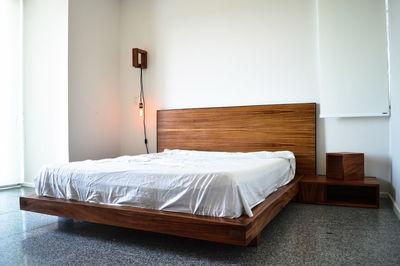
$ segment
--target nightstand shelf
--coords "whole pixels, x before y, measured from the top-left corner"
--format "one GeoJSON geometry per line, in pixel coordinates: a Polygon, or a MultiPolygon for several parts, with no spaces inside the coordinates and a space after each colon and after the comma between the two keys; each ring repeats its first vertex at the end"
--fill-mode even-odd
{"type": "Polygon", "coordinates": [[[299,202],[332,205],[347,206],[358,207],[379,208],[379,183],[375,177],[366,177],[362,180],[353,181],[337,180],[329,179],[324,176],[304,176],[299,183],[300,187],[299,198],[299,202]]]}

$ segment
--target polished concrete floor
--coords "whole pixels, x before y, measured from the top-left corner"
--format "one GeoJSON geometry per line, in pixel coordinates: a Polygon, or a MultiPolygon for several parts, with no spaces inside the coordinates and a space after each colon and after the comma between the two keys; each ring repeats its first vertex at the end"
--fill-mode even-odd
{"type": "Polygon", "coordinates": [[[371,209],[310,205],[291,202],[262,232],[262,244],[258,247],[239,247],[150,233],[59,218],[35,213],[19,211],[18,196],[35,193],[29,188],[17,188],[0,191],[0,265],[182,265],[222,264],[237,265],[400,265],[400,222],[394,214],[389,199],[382,199],[380,210],[371,209]]]}

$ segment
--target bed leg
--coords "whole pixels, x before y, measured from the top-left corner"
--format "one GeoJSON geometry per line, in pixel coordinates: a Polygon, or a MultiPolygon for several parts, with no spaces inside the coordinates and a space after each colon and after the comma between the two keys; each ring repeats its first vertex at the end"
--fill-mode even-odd
{"type": "Polygon", "coordinates": [[[257,235],[249,244],[249,246],[257,247],[261,242],[261,233],[257,235]]]}
{"type": "Polygon", "coordinates": [[[298,202],[298,195],[295,195],[291,200],[291,202],[298,202]]]}

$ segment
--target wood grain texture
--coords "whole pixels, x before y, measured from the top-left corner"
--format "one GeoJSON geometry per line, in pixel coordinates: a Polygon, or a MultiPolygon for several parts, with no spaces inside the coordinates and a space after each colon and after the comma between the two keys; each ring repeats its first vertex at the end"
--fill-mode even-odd
{"type": "Polygon", "coordinates": [[[325,176],[304,176],[299,183],[300,190],[299,195],[299,202],[312,203],[328,205],[332,205],[358,207],[379,208],[379,190],[380,188],[379,183],[375,177],[366,177],[361,180],[337,180],[328,178],[325,176]]]}
{"type": "Polygon", "coordinates": [[[341,153],[326,153],[326,174],[328,178],[350,180],[362,180],[364,177],[364,153],[359,153],[343,152],[341,153]]]}
{"type": "Polygon", "coordinates": [[[365,177],[364,179],[360,180],[340,180],[330,179],[325,176],[305,176],[301,179],[301,183],[306,183],[327,184],[337,185],[352,186],[379,186],[379,184],[378,180],[374,177],[365,177]]]}
{"type": "Polygon", "coordinates": [[[296,176],[294,180],[287,185],[280,188],[269,196],[261,203],[253,209],[253,217],[242,216],[236,219],[220,218],[154,210],[130,207],[91,203],[37,196],[35,195],[20,197],[20,209],[35,212],[103,224],[161,233],[192,238],[235,245],[245,246],[251,244],[259,244],[261,231],[298,192],[298,183],[302,176],[296,176]]]}
{"type": "Polygon", "coordinates": [[[132,51],[132,66],[136,68],[140,68],[145,69],[147,68],[147,51],[141,49],[135,48],[133,48],[132,51]],[[138,59],[140,58],[141,60],[138,59]],[[140,63],[138,62],[141,61],[140,63]]]}
{"type": "Polygon", "coordinates": [[[296,104],[249,106],[168,110],[157,110],[157,149],[160,153],[165,149],[177,149],[211,151],[240,152],[267,151],[277,151],[288,150],[293,152],[296,157],[297,174],[308,174],[315,175],[316,167],[316,124],[316,106],[313,102],[309,104],[296,104]]]}
{"type": "Polygon", "coordinates": [[[261,233],[255,237],[249,244],[248,246],[252,246],[257,247],[261,242],[261,233]]]}
{"type": "Polygon", "coordinates": [[[299,196],[300,201],[304,202],[315,203],[322,203],[327,201],[326,189],[326,185],[325,184],[311,183],[300,183],[299,186],[300,189],[299,196]]]}
{"type": "Polygon", "coordinates": [[[258,236],[268,223],[297,195],[299,191],[299,187],[298,183],[302,176],[296,176],[294,180],[287,185],[280,188],[275,192],[270,195],[266,200],[254,208],[252,210],[254,217],[242,216],[241,220],[248,225],[246,233],[246,245],[248,245],[254,238],[258,236]]]}

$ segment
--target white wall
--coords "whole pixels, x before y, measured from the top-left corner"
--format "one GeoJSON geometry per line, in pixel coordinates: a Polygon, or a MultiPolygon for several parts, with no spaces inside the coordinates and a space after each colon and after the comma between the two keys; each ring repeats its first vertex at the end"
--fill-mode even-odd
{"type": "MultiPolygon", "coordinates": [[[[144,152],[142,128],[137,113],[137,107],[139,96],[139,71],[131,67],[131,48],[138,47],[149,51],[148,68],[144,73],[145,89],[148,111],[148,122],[150,149],[155,152],[156,120],[156,109],[193,107],[312,102],[319,102],[316,25],[316,0],[255,0],[243,2],[238,0],[205,1],[163,0],[142,1],[136,0],[121,0],[120,51],[121,121],[121,154],[135,154],[144,152]]],[[[346,151],[364,152],[366,156],[366,174],[376,176],[381,180],[381,191],[387,191],[390,180],[389,135],[389,120],[385,118],[350,118],[336,119],[317,119],[317,156],[318,172],[322,175],[325,171],[325,152],[346,151]]]]}
{"type": "Polygon", "coordinates": [[[21,81],[21,9],[20,0],[0,0],[0,35],[1,37],[0,48],[0,124],[2,127],[0,131],[0,186],[20,183],[23,177],[22,164],[22,154],[21,150],[22,138],[21,130],[22,120],[21,81]]]}
{"type": "Polygon", "coordinates": [[[119,156],[120,152],[120,111],[119,76],[119,1],[101,0],[69,0],[69,65],[68,69],[69,73],[68,79],[69,85],[69,157],[71,161],[119,156]]]}
{"type": "MultiPolygon", "coordinates": [[[[391,193],[397,204],[397,208],[400,208],[400,0],[389,0],[389,6],[390,40],[389,45],[390,43],[391,66],[391,94],[392,112],[390,120],[390,126],[392,166],[392,182],[391,193]]],[[[399,216],[400,219],[400,209],[396,209],[399,216]]]]}
{"type": "Polygon", "coordinates": [[[23,63],[24,117],[25,149],[24,155],[25,165],[25,182],[31,182],[42,166],[47,163],[68,161],[68,39],[68,0],[24,0],[23,63]]]}
{"type": "Polygon", "coordinates": [[[380,179],[381,187],[381,191],[387,192],[389,188],[390,178],[390,167],[391,163],[389,155],[389,118],[380,117],[370,118],[363,117],[361,118],[336,118],[318,119],[318,125],[317,129],[318,133],[317,147],[318,173],[325,173],[325,152],[346,151],[361,152],[365,153],[365,173],[369,176],[375,176],[380,179]]]}
{"type": "Polygon", "coordinates": [[[151,132],[150,147],[155,151],[155,109],[170,108],[239,105],[291,102],[315,102],[317,90],[315,45],[314,36],[315,27],[313,1],[252,1],[245,4],[241,1],[191,1],[174,0],[170,1],[121,1],[121,82],[123,106],[122,115],[122,153],[136,153],[144,151],[139,122],[136,110],[139,92],[138,85],[139,70],[131,68],[131,48],[138,47],[149,50],[149,68],[144,72],[145,87],[149,111],[149,131],[151,132]]]}

